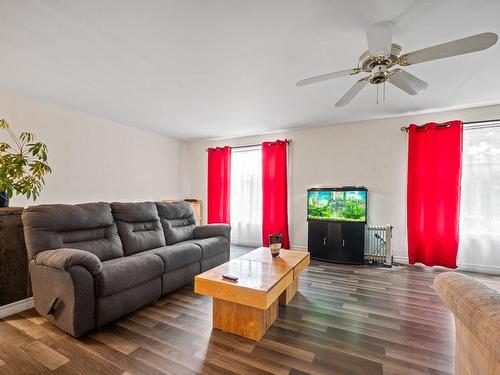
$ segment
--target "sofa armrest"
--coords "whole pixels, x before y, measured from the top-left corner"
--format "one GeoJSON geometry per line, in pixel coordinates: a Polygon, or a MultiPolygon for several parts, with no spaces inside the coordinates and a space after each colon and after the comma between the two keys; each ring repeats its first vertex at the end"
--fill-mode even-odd
{"type": "Polygon", "coordinates": [[[195,227],[193,235],[195,239],[208,238],[212,237],[221,236],[227,238],[230,243],[230,238],[231,226],[228,224],[208,224],[206,225],[200,225],[195,227]]]}
{"type": "Polygon", "coordinates": [[[494,354],[497,359],[500,354],[500,313],[500,293],[479,282],[468,276],[454,272],[446,272],[437,276],[434,281],[434,288],[439,296],[452,312],[456,318],[464,325],[489,352],[494,354]]]}
{"type": "Polygon", "coordinates": [[[34,304],[38,313],[47,318],[50,322],[69,334],[76,337],[83,335],[96,327],[97,318],[95,282],[94,276],[84,267],[80,265],[70,266],[68,270],[52,267],[57,265],[51,260],[45,264],[36,264],[34,259],[29,262],[29,269],[34,299],[34,304]]]}
{"type": "Polygon", "coordinates": [[[69,248],[62,248],[60,249],[43,251],[37,254],[34,259],[35,265],[41,265],[52,268],[65,271],[69,271],[70,268],[74,266],[81,266],[88,270],[90,274],[95,275],[102,271],[102,264],[99,258],[95,255],[87,251],[69,248]]]}

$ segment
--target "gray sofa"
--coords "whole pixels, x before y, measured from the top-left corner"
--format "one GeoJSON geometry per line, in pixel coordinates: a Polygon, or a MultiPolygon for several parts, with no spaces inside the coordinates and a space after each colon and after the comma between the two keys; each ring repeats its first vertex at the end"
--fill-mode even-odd
{"type": "Polygon", "coordinates": [[[225,224],[197,225],[190,205],[184,202],[172,203],[147,202],[135,203],[108,203],[100,202],[74,205],[44,205],[29,207],[22,214],[29,265],[36,310],[65,332],[77,337],[95,328],[110,322],[154,301],[161,296],[192,282],[194,276],[229,260],[230,236],[230,226],[225,224]]]}

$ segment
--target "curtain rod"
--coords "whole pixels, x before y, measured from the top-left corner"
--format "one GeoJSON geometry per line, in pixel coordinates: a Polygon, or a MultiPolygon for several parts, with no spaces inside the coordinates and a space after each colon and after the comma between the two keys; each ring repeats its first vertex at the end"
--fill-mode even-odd
{"type": "MultiPolygon", "coordinates": [[[[470,122],[463,122],[464,130],[477,129],[485,128],[500,127],[500,119],[495,119],[493,120],[476,121],[470,122]]],[[[399,129],[403,132],[407,133],[409,128],[407,125],[406,127],[402,127],[399,129]]],[[[444,123],[443,124],[439,124],[435,127],[448,127],[450,123],[444,123]]],[[[421,126],[417,126],[417,128],[421,128],[427,126],[425,125],[419,125],[421,126]]]]}
{"type": "MultiPolygon", "coordinates": [[[[257,143],[259,144],[252,144],[236,146],[230,146],[232,150],[233,149],[237,149],[246,148],[257,147],[262,145],[262,143],[257,143]]],[[[292,140],[290,139],[288,139],[286,140],[287,144],[293,143],[292,142],[292,140]]],[[[208,151],[208,148],[205,150],[208,151]]]]}

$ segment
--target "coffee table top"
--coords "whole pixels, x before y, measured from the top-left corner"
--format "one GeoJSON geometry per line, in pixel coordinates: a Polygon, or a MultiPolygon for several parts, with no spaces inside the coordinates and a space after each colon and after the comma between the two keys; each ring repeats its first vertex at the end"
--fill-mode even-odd
{"type": "Polygon", "coordinates": [[[232,260],[205,272],[195,277],[195,292],[221,299],[254,307],[265,309],[270,306],[287,286],[291,284],[294,278],[294,269],[300,266],[301,271],[309,262],[309,253],[305,251],[287,250],[281,250],[280,257],[272,258],[269,248],[260,248],[250,252],[239,258],[232,260]],[[237,282],[221,278],[223,274],[231,274],[238,277],[237,282]]]}

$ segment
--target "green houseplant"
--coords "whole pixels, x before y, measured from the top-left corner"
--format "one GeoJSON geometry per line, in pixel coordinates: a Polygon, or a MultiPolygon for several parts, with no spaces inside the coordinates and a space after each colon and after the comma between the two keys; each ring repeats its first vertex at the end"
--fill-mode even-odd
{"type": "Polygon", "coordinates": [[[8,207],[9,200],[14,194],[23,195],[30,199],[36,200],[45,184],[44,176],[48,173],[51,173],[51,169],[47,162],[47,147],[44,143],[36,141],[34,134],[27,132],[23,132],[17,137],[3,118],[0,122],[0,131],[7,133],[8,137],[12,140],[11,144],[4,142],[0,142],[0,207],[8,207]]]}

